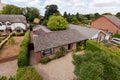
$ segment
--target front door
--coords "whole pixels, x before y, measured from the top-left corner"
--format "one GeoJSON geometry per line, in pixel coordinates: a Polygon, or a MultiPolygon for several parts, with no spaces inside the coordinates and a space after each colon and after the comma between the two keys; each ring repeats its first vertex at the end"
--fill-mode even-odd
{"type": "Polygon", "coordinates": [[[72,49],[71,48],[71,44],[68,44],[68,50],[72,49]]]}

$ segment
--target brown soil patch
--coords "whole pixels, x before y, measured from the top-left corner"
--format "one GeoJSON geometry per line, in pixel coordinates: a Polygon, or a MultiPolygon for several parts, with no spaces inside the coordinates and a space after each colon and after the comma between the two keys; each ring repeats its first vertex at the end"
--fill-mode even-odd
{"type": "Polygon", "coordinates": [[[13,56],[18,55],[19,51],[19,48],[20,44],[24,37],[22,36],[18,37],[13,37],[15,41],[15,44],[9,45],[11,44],[6,43],[0,51],[0,58],[3,58],[13,56]]]}

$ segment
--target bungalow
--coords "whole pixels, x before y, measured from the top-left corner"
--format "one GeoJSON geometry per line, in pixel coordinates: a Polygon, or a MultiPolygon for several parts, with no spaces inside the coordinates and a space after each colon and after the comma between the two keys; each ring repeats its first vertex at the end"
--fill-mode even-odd
{"type": "Polygon", "coordinates": [[[39,35],[36,33],[34,33],[33,38],[34,50],[36,57],[37,61],[39,62],[40,59],[44,57],[49,56],[52,54],[56,53],[56,52],[61,50],[63,48],[68,51],[70,51],[76,49],[76,46],[83,44],[87,39],[87,37],[81,34],[76,30],[72,29],[71,30],[55,31],[46,33],[46,31],[45,33],[42,29],[38,30],[40,31],[39,35]]]}
{"type": "Polygon", "coordinates": [[[104,40],[109,40],[110,36],[110,35],[105,32],[104,31],[92,28],[85,27],[76,25],[70,25],[68,29],[75,29],[76,30],[81,34],[87,37],[87,39],[96,40],[94,41],[100,42],[104,40]]]}
{"type": "Polygon", "coordinates": [[[92,28],[93,28],[105,31],[106,32],[113,34],[119,32],[120,32],[120,18],[119,20],[116,16],[110,15],[104,15],[102,16],[97,19],[93,21],[92,20],[91,27],[92,28]]]}
{"type": "Polygon", "coordinates": [[[27,22],[25,16],[21,15],[0,15],[0,31],[13,31],[22,32],[26,30],[27,28],[27,22]]]}

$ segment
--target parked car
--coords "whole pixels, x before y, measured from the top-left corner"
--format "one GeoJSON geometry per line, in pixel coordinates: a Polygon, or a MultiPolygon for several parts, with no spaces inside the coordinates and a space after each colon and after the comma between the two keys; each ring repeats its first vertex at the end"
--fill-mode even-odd
{"type": "Polygon", "coordinates": [[[120,44],[120,38],[112,38],[112,40],[111,40],[113,43],[120,44]]]}

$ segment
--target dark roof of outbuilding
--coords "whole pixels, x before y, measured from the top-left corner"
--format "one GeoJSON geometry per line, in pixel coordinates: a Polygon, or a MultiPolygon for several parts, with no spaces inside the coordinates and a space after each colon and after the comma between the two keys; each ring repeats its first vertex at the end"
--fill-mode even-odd
{"type": "Polygon", "coordinates": [[[119,28],[120,28],[120,19],[115,16],[111,15],[102,15],[114,24],[119,28]]]}
{"type": "Polygon", "coordinates": [[[61,46],[72,43],[84,40],[88,39],[87,38],[79,33],[77,30],[72,29],[70,30],[57,31],[46,33],[45,33],[38,35],[33,35],[34,50],[36,52],[47,49],[56,47],[61,46]]]}
{"type": "Polygon", "coordinates": [[[0,17],[0,22],[4,22],[9,21],[14,23],[17,22],[21,22],[27,24],[26,17],[22,15],[5,15],[1,14],[0,17]]]}

